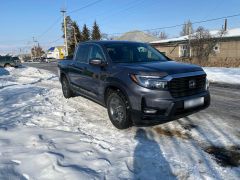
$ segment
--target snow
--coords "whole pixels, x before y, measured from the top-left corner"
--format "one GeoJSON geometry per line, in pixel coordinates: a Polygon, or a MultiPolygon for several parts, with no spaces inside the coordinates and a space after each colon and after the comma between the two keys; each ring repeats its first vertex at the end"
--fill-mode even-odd
{"type": "Polygon", "coordinates": [[[207,76],[210,82],[219,83],[232,84],[236,85],[240,85],[240,68],[230,68],[208,67],[204,67],[204,70],[207,74],[207,76]]]}
{"type": "Polygon", "coordinates": [[[75,97],[67,100],[62,96],[61,87],[57,76],[47,71],[26,67],[15,69],[0,70],[0,179],[96,179],[227,179],[239,179],[239,168],[229,168],[218,165],[214,159],[202,149],[209,144],[224,145],[240,144],[240,140],[235,136],[228,137],[221,133],[231,134],[231,129],[226,123],[224,118],[218,117],[218,124],[214,124],[212,119],[217,118],[203,113],[183,119],[154,127],[133,127],[126,130],[117,130],[110,122],[105,108],[82,97],[75,97]],[[190,126],[193,120],[201,128],[188,130],[186,127],[190,126]],[[175,136],[168,133],[161,133],[162,131],[173,132],[175,136]],[[207,140],[204,134],[208,134],[207,140]]]}
{"type": "Polygon", "coordinates": [[[149,42],[152,44],[165,43],[172,42],[183,41],[188,40],[188,36],[182,36],[178,37],[166,39],[161,40],[157,41],[149,42]]]}
{"type": "MultiPolygon", "coordinates": [[[[179,36],[181,37],[172,38],[156,41],[149,42],[152,44],[163,43],[175,42],[188,40],[189,38],[189,36],[179,36]]],[[[236,28],[232,29],[228,29],[224,34],[222,37],[224,38],[235,37],[240,37],[240,28],[236,28]]],[[[215,37],[219,37],[219,32],[221,31],[217,30],[214,30],[210,31],[211,36],[215,37]]]]}

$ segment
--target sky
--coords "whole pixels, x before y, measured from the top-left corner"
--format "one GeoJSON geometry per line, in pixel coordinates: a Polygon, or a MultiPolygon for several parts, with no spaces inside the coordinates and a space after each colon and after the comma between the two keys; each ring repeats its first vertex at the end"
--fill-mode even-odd
{"type": "MultiPolygon", "coordinates": [[[[37,0],[1,0],[0,5],[1,26],[0,31],[0,53],[16,53],[28,51],[33,44],[33,37],[46,49],[55,45],[62,45],[63,43],[61,27],[61,23],[63,19],[60,10],[65,7],[69,16],[78,23],[81,28],[85,22],[90,29],[92,26],[95,19],[100,26],[101,32],[109,34],[122,33],[134,30],[143,30],[164,27],[181,24],[190,19],[192,22],[232,15],[240,13],[240,0],[203,0],[199,1],[195,0],[138,0],[37,0]]],[[[199,24],[195,24],[194,27],[203,26],[211,30],[221,28],[224,22],[223,20],[216,21],[199,24]]],[[[228,28],[240,28],[240,16],[228,19],[228,28]]],[[[175,37],[179,35],[181,27],[166,29],[162,30],[170,37],[175,37]]]]}

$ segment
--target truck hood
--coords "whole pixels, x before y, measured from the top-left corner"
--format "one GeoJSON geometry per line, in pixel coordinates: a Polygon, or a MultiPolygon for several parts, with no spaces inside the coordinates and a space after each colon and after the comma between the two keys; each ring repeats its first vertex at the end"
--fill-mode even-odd
{"type": "Polygon", "coordinates": [[[135,64],[128,63],[124,63],[116,65],[119,66],[125,69],[128,68],[131,73],[148,72],[158,72],[165,73],[169,75],[173,74],[186,73],[191,72],[202,71],[204,70],[200,67],[196,65],[189,64],[172,61],[167,61],[165,62],[140,63],[133,63],[135,64]]]}

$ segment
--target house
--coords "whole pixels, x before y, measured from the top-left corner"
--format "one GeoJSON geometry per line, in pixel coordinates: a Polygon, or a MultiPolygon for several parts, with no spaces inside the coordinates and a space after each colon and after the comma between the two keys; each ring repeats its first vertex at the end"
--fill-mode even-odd
{"type": "Polygon", "coordinates": [[[65,47],[63,46],[57,46],[55,47],[50,47],[52,48],[48,49],[47,54],[47,58],[60,59],[64,59],[65,53],[65,47]]]}
{"type": "MultiPolygon", "coordinates": [[[[236,61],[240,62],[240,28],[236,28],[234,29],[230,29],[226,30],[222,36],[219,35],[220,30],[219,32],[218,30],[210,31],[211,36],[218,41],[217,42],[217,43],[213,48],[214,53],[209,56],[209,62],[223,62],[228,60],[229,61],[236,61]]],[[[191,39],[191,35],[189,36],[183,36],[175,38],[168,39],[150,42],[151,45],[160,51],[166,54],[166,56],[170,57],[172,59],[179,59],[190,58],[192,55],[192,50],[189,44],[190,44],[191,39]]]]}
{"type": "Polygon", "coordinates": [[[137,31],[132,31],[128,32],[117,38],[115,39],[118,40],[134,41],[143,42],[148,42],[160,40],[156,37],[141,31],[135,30],[137,31]]]}

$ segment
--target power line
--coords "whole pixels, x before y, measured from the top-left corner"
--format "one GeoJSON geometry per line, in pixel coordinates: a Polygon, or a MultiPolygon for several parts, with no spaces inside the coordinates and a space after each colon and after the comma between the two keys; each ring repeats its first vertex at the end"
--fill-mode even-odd
{"type": "Polygon", "coordinates": [[[95,1],[84,6],[74,10],[71,11],[67,14],[71,14],[84,9],[94,5],[104,0],[98,0],[96,1],[95,1]]]}
{"type": "MultiPolygon", "coordinates": [[[[81,10],[89,7],[96,4],[97,3],[101,2],[102,1],[104,0],[98,0],[96,1],[95,1],[86,5],[82,7],[69,12],[68,14],[74,13],[81,10]]],[[[56,21],[53,21],[55,22],[41,34],[38,36],[38,39],[42,38],[45,34],[46,34],[60,21],[61,17],[58,17],[56,21]]],[[[62,37],[54,41],[48,43],[52,43],[56,42],[62,38],[62,37]]]]}
{"type": "Polygon", "coordinates": [[[45,34],[49,32],[59,21],[60,21],[61,17],[60,15],[56,20],[57,21],[53,21],[55,22],[49,26],[50,27],[46,29],[43,33],[38,36],[38,39],[42,38],[45,34]]]}
{"type": "MultiPolygon", "coordinates": [[[[46,34],[60,21],[61,17],[60,15],[54,22],[54,23],[49,26],[45,31],[38,36],[37,35],[38,39],[40,39],[46,34]]],[[[104,0],[97,0],[82,7],[69,12],[68,14],[71,14],[81,10],[87,8],[96,4],[104,0]]],[[[5,41],[0,41],[1,43],[10,42],[20,42],[27,41],[30,39],[21,39],[21,40],[5,41]]],[[[60,40],[61,38],[58,39],[52,42],[53,44],[56,41],[60,40]]]]}
{"type": "Polygon", "coordinates": [[[9,40],[11,41],[7,40],[0,41],[0,43],[4,43],[15,42],[19,42],[28,41],[30,39],[20,39],[22,40],[18,39],[20,40],[9,40]]]}
{"type": "MultiPolygon", "coordinates": [[[[197,24],[209,22],[214,21],[225,19],[227,19],[240,16],[240,12],[239,14],[230,15],[222,17],[215,18],[211,19],[204,20],[192,22],[192,24],[197,24]]],[[[143,31],[151,31],[165,29],[169,29],[183,26],[184,24],[185,26],[184,22],[183,24],[180,24],[169,26],[162,27],[149,29],[140,30],[143,31]]],[[[114,35],[123,34],[124,32],[120,33],[112,33],[107,35],[114,35]]]]}
{"type": "MultiPolygon", "coordinates": [[[[114,11],[114,12],[110,14],[110,16],[113,15],[123,12],[136,7],[136,6],[140,4],[145,0],[136,0],[131,2],[127,4],[126,4],[124,8],[119,10],[120,11],[114,11]]],[[[106,20],[110,20],[108,19],[109,17],[109,12],[107,16],[105,19],[101,20],[101,22],[105,21],[106,20]]]]}
{"type": "Polygon", "coordinates": [[[90,19],[93,18],[96,20],[97,17],[98,21],[99,21],[101,22],[109,19],[106,19],[116,14],[122,12],[120,11],[125,11],[135,7],[140,3],[137,2],[142,2],[142,0],[133,0],[135,1],[127,2],[126,4],[122,4],[125,6],[121,9],[121,7],[116,7],[119,9],[114,10],[116,9],[111,8],[111,10],[110,11],[106,10],[105,11],[95,15],[96,16],[85,17],[87,18],[82,18],[84,21],[85,19],[85,21],[90,19]],[[135,3],[134,6],[130,6],[134,3],[135,3]],[[102,21],[101,19],[102,17],[103,19],[102,21]],[[104,15],[106,14],[107,16],[104,15]],[[99,19],[100,17],[100,20],[99,19]]]}
{"type": "Polygon", "coordinates": [[[59,38],[50,42],[47,43],[52,44],[62,39],[62,37],[59,38]]]}
{"type": "MultiPolygon", "coordinates": [[[[61,17],[62,16],[58,17],[56,21],[53,21],[55,22],[48,27],[50,28],[48,28],[42,33],[38,36],[37,35],[37,39],[40,39],[47,33],[58,23],[61,18],[61,17]]],[[[0,41],[2,43],[4,43],[9,42],[7,43],[12,42],[18,42],[29,41],[29,39],[23,39],[21,40],[4,41],[0,41]]]]}

